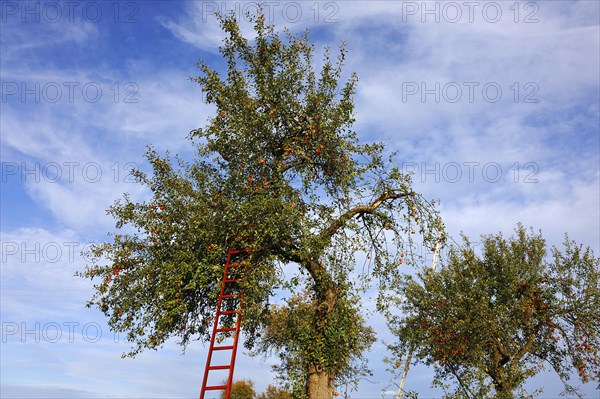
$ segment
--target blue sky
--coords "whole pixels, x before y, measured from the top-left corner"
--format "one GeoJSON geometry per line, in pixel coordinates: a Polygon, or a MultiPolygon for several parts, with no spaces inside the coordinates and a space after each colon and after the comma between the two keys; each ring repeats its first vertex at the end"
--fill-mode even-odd
{"type": "MultiPolygon", "coordinates": [[[[150,398],[198,397],[207,349],[199,342],[190,345],[184,356],[174,341],[158,352],[147,352],[134,359],[119,359],[128,344],[108,330],[102,314],[83,307],[91,292],[89,283],[73,276],[86,262],[79,252],[90,243],[106,240],[114,225],[104,210],[125,191],[142,200],[147,194],[129,180],[127,172],[132,165],[147,168],[142,154],[149,143],[162,152],[190,154],[187,132],[204,125],[214,110],[203,103],[200,88],[187,78],[198,73],[195,64],[200,57],[218,69],[220,60],[216,50],[222,37],[213,14],[216,9],[238,13],[255,10],[255,2],[170,1],[26,2],[2,1],[0,10],[1,136],[2,181],[1,198],[1,396],[20,398],[150,398]]],[[[429,197],[440,199],[442,215],[453,238],[463,231],[475,241],[480,235],[500,231],[509,235],[518,222],[542,231],[549,244],[559,244],[565,234],[600,253],[600,3],[596,1],[469,2],[358,1],[284,2],[266,2],[268,15],[278,26],[298,33],[308,28],[318,51],[348,39],[347,71],[358,72],[355,130],[364,141],[384,141],[405,171],[413,171],[415,187],[429,197]]],[[[353,398],[376,398],[391,384],[381,360],[386,354],[379,342],[368,355],[375,376],[362,382],[353,398]]],[[[273,379],[269,360],[240,356],[235,378],[252,378],[261,392],[273,379]]],[[[417,368],[409,373],[407,387],[430,397],[440,393],[429,388],[432,370],[417,368]]],[[[530,387],[544,386],[543,398],[557,397],[561,389],[556,376],[545,374],[531,381],[530,387]]],[[[386,337],[384,321],[374,316],[370,322],[386,337]]],[[[589,397],[598,397],[592,383],[583,388],[589,397]]]]}

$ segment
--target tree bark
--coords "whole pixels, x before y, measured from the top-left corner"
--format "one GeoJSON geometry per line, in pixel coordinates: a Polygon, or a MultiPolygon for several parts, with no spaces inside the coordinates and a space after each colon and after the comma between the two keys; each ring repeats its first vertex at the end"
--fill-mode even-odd
{"type": "Polygon", "coordinates": [[[332,379],[328,372],[319,368],[315,366],[311,366],[309,371],[308,380],[308,395],[309,399],[331,399],[333,396],[333,390],[332,379]]]}
{"type": "MultiPolygon", "coordinates": [[[[333,385],[334,375],[321,365],[314,364],[309,366],[308,371],[308,377],[307,386],[309,399],[331,399],[333,396],[333,385]]],[[[330,286],[316,294],[321,298],[317,302],[317,315],[320,320],[316,320],[318,325],[317,329],[322,328],[324,329],[326,324],[329,323],[329,315],[334,309],[336,299],[336,293],[332,282],[329,282],[330,286]]],[[[319,331],[320,335],[324,335],[325,331],[319,331]]]]}
{"type": "Polygon", "coordinates": [[[500,387],[496,386],[495,385],[495,389],[496,397],[499,399],[514,399],[515,397],[512,391],[501,386],[500,387]]]}
{"type": "Polygon", "coordinates": [[[499,378],[496,378],[492,377],[492,382],[494,386],[495,391],[497,399],[514,399],[514,395],[511,388],[504,383],[504,379],[503,377],[499,378]]]}

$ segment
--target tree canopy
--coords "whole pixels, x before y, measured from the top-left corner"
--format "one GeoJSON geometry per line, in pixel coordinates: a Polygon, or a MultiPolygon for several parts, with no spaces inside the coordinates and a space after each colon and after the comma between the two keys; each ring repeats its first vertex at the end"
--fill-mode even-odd
{"type": "Polygon", "coordinates": [[[569,381],[574,373],[583,383],[592,380],[600,382],[600,360],[597,355],[600,348],[600,259],[595,257],[591,249],[585,249],[566,238],[562,251],[555,247],[551,250],[552,260],[547,257],[545,241],[540,234],[528,233],[524,227],[518,226],[516,236],[506,239],[501,234],[482,236],[482,253],[478,254],[465,236],[463,247],[452,249],[443,267],[438,271],[426,270],[415,279],[408,275],[401,286],[402,299],[398,301],[402,314],[392,317],[390,325],[399,339],[392,349],[401,357],[410,347],[414,361],[435,366],[438,383],[452,379],[458,383],[458,389],[447,397],[464,398],[498,397],[502,399],[527,396],[522,386],[528,379],[549,366],[564,382],[566,394],[579,394],[577,388],[569,381]]]}
{"type": "Polygon", "coordinates": [[[443,239],[443,227],[434,204],[412,189],[410,176],[401,173],[381,143],[362,143],[352,129],[357,76],[342,74],[346,51],[343,43],[335,60],[327,48],[319,72],[314,69],[314,50],[307,35],[280,34],[259,14],[253,19],[255,38],[244,38],[234,17],[219,17],[226,36],[220,49],[226,65],[221,72],[200,61],[200,76],[193,78],[202,88],[207,103],[217,111],[205,126],[188,134],[196,155],[192,161],[160,154],[150,146],[146,156],[154,172],[133,171],[137,181],[151,193],[151,200],[135,202],[127,193],[109,209],[117,228],[111,241],[92,248],[93,261],[82,276],[100,280],[88,305],[96,305],[108,316],[111,329],[127,332],[132,357],[145,348],[157,349],[170,337],[178,337],[183,347],[192,339],[208,339],[226,251],[233,246],[250,250],[250,265],[241,285],[245,295],[242,326],[247,347],[280,353],[289,386],[295,386],[294,396],[330,397],[334,383],[358,368],[362,352],[374,339],[360,315],[360,304],[354,299],[361,290],[375,285],[380,292],[379,307],[386,307],[385,294],[400,282],[398,269],[411,261],[412,240],[423,240],[427,246],[443,239]],[[292,292],[284,307],[271,306],[271,298],[278,288],[292,292]],[[278,333],[271,327],[277,323],[284,328],[278,333]],[[308,318],[312,323],[302,322],[300,316],[308,318]]]}
{"type": "Polygon", "coordinates": [[[291,397],[288,391],[282,389],[272,385],[269,385],[266,390],[266,391],[258,395],[257,399],[291,399],[291,397]]]}
{"type": "MultiPolygon", "coordinates": [[[[243,380],[239,380],[233,381],[231,388],[230,396],[228,399],[256,399],[256,392],[254,388],[254,381],[242,379],[243,380]]],[[[222,391],[220,395],[220,399],[227,399],[225,391],[222,391]]]]}
{"type": "MultiPolygon", "coordinates": [[[[268,385],[265,391],[259,394],[257,394],[254,388],[254,381],[249,379],[247,380],[243,379],[241,380],[237,380],[232,383],[230,399],[291,399],[289,392],[273,385],[268,385]]],[[[220,395],[220,399],[225,399],[225,392],[223,391],[220,395]]]]}

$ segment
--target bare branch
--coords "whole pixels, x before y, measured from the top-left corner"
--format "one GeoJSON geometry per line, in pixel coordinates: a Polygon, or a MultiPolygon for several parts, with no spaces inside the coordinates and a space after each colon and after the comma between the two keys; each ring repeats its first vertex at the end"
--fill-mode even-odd
{"type": "Polygon", "coordinates": [[[369,205],[363,205],[354,207],[343,214],[333,222],[318,235],[323,240],[330,238],[350,220],[357,215],[366,214],[374,214],[378,207],[387,201],[398,199],[414,195],[417,193],[413,192],[403,193],[398,193],[391,191],[385,191],[369,205]]]}

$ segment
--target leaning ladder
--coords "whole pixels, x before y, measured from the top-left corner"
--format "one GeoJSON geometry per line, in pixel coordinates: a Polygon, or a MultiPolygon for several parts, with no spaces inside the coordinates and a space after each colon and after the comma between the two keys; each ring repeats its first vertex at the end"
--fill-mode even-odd
{"type": "Polygon", "coordinates": [[[241,323],[241,316],[240,311],[243,304],[243,294],[239,289],[238,283],[242,278],[243,272],[248,268],[246,260],[249,254],[249,250],[237,250],[229,249],[227,255],[223,277],[215,315],[201,391],[199,399],[204,399],[207,391],[225,390],[225,399],[230,398],[233,375],[241,323]],[[225,385],[208,385],[210,371],[228,371],[228,376],[225,385]],[[217,351],[224,353],[230,352],[229,363],[212,366],[213,354],[217,351]],[[234,315],[235,319],[234,327],[225,327],[221,321],[221,316],[234,315]]]}

